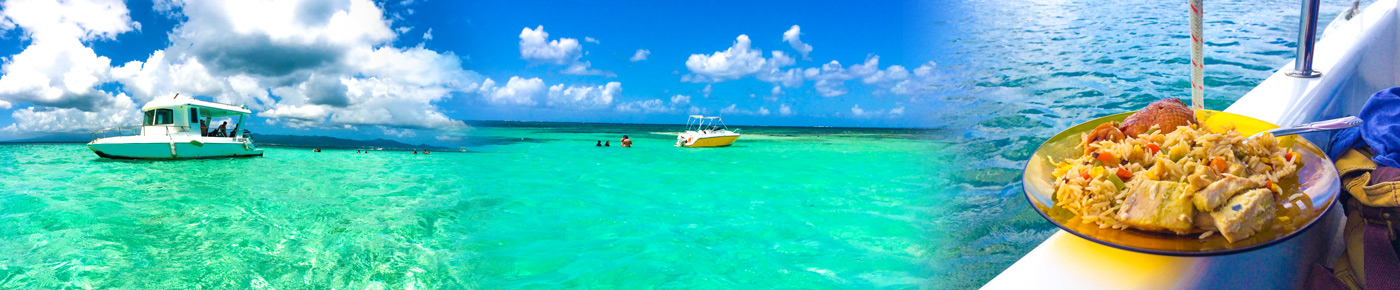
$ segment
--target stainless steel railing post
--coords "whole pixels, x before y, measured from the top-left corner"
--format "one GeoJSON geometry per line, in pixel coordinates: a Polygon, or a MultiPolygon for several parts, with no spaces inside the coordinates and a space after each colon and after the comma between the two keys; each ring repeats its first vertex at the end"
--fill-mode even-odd
{"type": "Polygon", "coordinates": [[[1320,0],[1302,0],[1302,6],[1300,20],[1300,27],[1298,39],[1297,55],[1293,72],[1285,73],[1289,76],[1303,78],[1311,78],[1320,77],[1320,73],[1312,69],[1312,58],[1313,60],[1317,25],[1318,8],[1320,0]]]}

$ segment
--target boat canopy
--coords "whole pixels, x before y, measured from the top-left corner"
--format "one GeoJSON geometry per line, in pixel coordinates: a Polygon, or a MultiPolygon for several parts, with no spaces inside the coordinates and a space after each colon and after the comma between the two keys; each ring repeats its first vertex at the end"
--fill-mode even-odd
{"type": "Polygon", "coordinates": [[[222,117],[246,115],[251,114],[251,111],[244,107],[235,106],[226,104],[204,101],[191,98],[179,98],[177,94],[177,97],[166,99],[164,98],[151,101],[142,107],[141,111],[148,111],[163,108],[175,108],[183,106],[200,108],[203,113],[207,117],[222,117]]]}

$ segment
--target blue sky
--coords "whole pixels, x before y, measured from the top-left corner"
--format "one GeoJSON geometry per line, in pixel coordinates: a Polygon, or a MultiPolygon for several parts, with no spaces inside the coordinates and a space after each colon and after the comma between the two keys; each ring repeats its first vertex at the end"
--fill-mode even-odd
{"type": "Polygon", "coordinates": [[[461,139],[470,120],[654,123],[680,123],[689,114],[719,115],[735,125],[852,126],[927,126],[916,116],[936,111],[918,98],[930,94],[937,75],[936,55],[910,51],[905,30],[908,4],[793,1],[672,3],[665,1],[334,1],[184,1],[16,0],[2,4],[0,54],[6,55],[0,82],[0,140],[53,132],[74,132],[139,123],[138,107],[151,99],[176,93],[251,107],[257,116],[255,130],[263,132],[449,141],[461,139]]]}

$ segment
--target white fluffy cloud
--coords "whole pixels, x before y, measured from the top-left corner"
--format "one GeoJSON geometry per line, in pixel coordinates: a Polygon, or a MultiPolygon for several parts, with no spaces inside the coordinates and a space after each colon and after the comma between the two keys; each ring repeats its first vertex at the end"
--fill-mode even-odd
{"type": "Polygon", "coordinates": [[[645,49],[638,49],[630,59],[629,57],[629,61],[634,62],[642,61],[647,59],[651,52],[649,50],[645,49]]]}
{"type": "Polygon", "coordinates": [[[622,103],[616,106],[616,110],[622,112],[632,112],[655,113],[668,113],[676,110],[674,107],[666,105],[661,99],[651,99],[649,100],[635,101],[622,103]]]}
{"type": "Polygon", "coordinates": [[[853,116],[862,118],[885,117],[885,116],[892,117],[902,116],[905,110],[904,106],[899,106],[888,110],[888,115],[886,110],[870,110],[862,109],[858,104],[853,106],[850,110],[853,116]]]}
{"type": "Polygon", "coordinates": [[[755,110],[751,110],[741,109],[737,107],[737,104],[732,104],[729,106],[721,109],[720,112],[721,114],[744,115],[753,115],[766,116],[771,114],[770,110],[769,110],[762,106],[755,110]]]}
{"type": "Polygon", "coordinates": [[[696,82],[711,81],[720,81],[740,78],[758,72],[767,62],[760,50],[751,48],[751,41],[747,35],[739,35],[733,45],[724,51],[717,51],[711,54],[693,54],[686,60],[686,66],[694,75],[691,80],[696,82]]]}
{"type": "Polygon", "coordinates": [[[689,104],[690,100],[690,96],[677,94],[670,99],[673,105],[682,106],[689,104]]]}
{"type": "Polygon", "coordinates": [[[602,86],[570,86],[566,88],[563,84],[554,85],[549,88],[547,105],[551,106],[576,108],[585,109],[591,109],[607,107],[613,102],[614,98],[620,95],[622,89],[620,82],[610,82],[602,86]]]}
{"type": "Polygon", "coordinates": [[[811,45],[803,43],[800,39],[800,27],[794,24],[791,28],[783,33],[783,40],[789,43],[793,49],[797,50],[804,60],[810,60],[808,53],[814,49],[811,45]]]}
{"type": "MultiPolygon", "coordinates": [[[[800,68],[786,68],[796,64],[796,59],[781,51],[770,51],[770,57],[764,58],[761,50],[753,48],[751,40],[745,35],[740,35],[730,48],[710,54],[692,54],[685,63],[692,73],[682,76],[682,82],[718,82],[752,76],[759,80],[775,84],[768,99],[773,100],[783,93],[781,87],[796,88],[811,80],[818,95],[829,97],[841,96],[851,92],[846,83],[851,80],[860,80],[864,85],[896,94],[913,94],[923,85],[931,83],[932,68],[923,68],[933,63],[926,64],[912,73],[903,66],[893,65],[880,69],[878,55],[870,55],[863,63],[845,67],[833,60],[818,67],[800,68]]],[[[784,33],[783,38],[807,60],[812,47],[800,40],[800,27],[795,25],[784,33]]]]}
{"type": "Polygon", "coordinates": [[[794,114],[796,114],[795,113],[788,104],[781,104],[779,110],[779,115],[786,116],[790,116],[794,114]]]}
{"type": "Polygon", "coordinates": [[[3,2],[0,12],[0,29],[7,31],[18,28],[30,43],[20,53],[5,58],[0,84],[0,108],[8,109],[17,104],[27,103],[36,106],[11,112],[16,123],[6,127],[5,131],[70,131],[92,129],[126,122],[136,115],[130,97],[102,90],[98,86],[111,81],[109,58],[97,55],[85,42],[102,39],[113,39],[119,34],[139,28],[139,24],[130,20],[126,6],[121,1],[82,1],[15,0],[3,2]]]}
{"type": "Polygon", "coordinates": [[[351,0],[329,3],[314,0],[294,1],[253,0],[249,1],[161,1],[155,8],[183,20],[168,34],[170,47],[152,52],[144,61],[133,61],[113,67],[106,58],[95,54],[81,42],[99,38],[111,39],[122,32],[140,28],[139,23],[131,22],[121,1],[6,1],[3,27],[22,29],[43,52],[64,58],[41,59],[21,54],[10,57],[0,81],[0,103],[29,103],[37,107],[16,114],[15,130],[58,127],[25,122],[49,122],[43,113],[57,114],[77,110],[100,120],[122,120],[135,114],[137,104],[176,93],[207,96],[219,102],[250,106],[261,116],[287,120],[267,122],[293,125],[342,128],[348,125],[380,125],[409,128],[463,127],[463,123],[444,116],[434,104],[456,93],[476,92],[482,78],[474,72],[462,70],[459,57],[418,47],[400,48],[391,46],[398,34],[379,6],[368,0],[351,0]],[[118,82],[125,94],[113,95],[97,88],[118,82]],[[42,80],[48,88],[37,86],[35,80],[42,80]]]}
{"type": "Polygon", "coordinates": [[[545,91],[545,85],[542,79],[536,78],[525,79],[518,77],[511,77],[505,85],[497,88],[496,83],[488,77],[480,87],[481,94],[485,97],[488,102],[499,105],[534,105],[538,102],[534,101],[545,91]]]}
{"type": "MultiPolygon", "coordinates": [[[[523,60],[566,66],[562,73],[580,75],[601,75],[614,76],[609,72],[590,68],[591,62],[579,60],[584,54],[582,47],[578,40],[573,38],[561,38],[553,40],[548,39],[549,34],[545,32],[542,25],[534,29],[524,27],[520,33],[519,49],[523,60]]],[[[598,43],[594,39],[593,43],[598,43]]]]}
{"type": "Polygon", "coordinates": [[[522,59],[545,62],[560,65],[568,64],[575,61],[582,56],[582,47],[576,39],[570,38],[563,38],[550,41],[548,38],[548,33],[544,31],[542,24],[535,29],[523,28],[519,36],[520,40],[519,47],[522,59]]]}

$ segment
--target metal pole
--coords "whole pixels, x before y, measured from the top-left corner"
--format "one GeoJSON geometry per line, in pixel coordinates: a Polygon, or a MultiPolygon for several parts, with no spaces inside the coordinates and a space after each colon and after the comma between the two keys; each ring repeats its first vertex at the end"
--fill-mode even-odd
{"type": "Polygon", "coordinates": [[[1317,24],[1317,20],[1319,0],[1302,0],[1302,8],[1300,20],[1300,29],[1294,70],[1286,74],[1290,76],[1302,78],[1311,78],[1320,77],[1320,73],[1312,69],[1312,59],[1314,55],[1314,50],[1317,24]]]}

